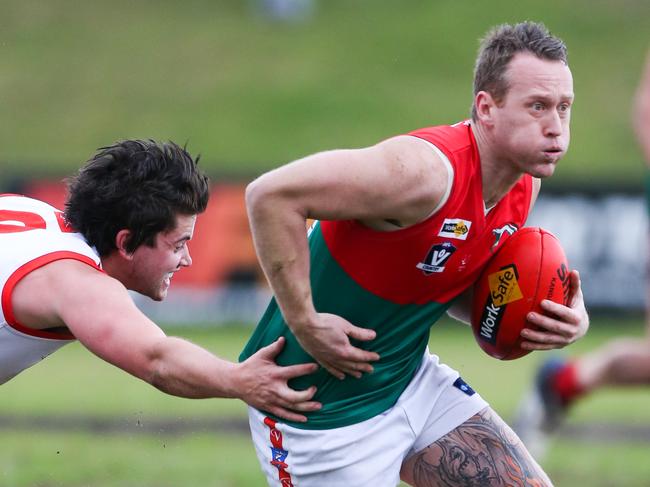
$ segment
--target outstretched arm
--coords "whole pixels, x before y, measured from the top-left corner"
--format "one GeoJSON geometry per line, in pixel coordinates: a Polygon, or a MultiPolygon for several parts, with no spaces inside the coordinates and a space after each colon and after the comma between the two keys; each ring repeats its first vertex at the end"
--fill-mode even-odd
{"type": "Polygon", "coordinates": [[[49,264],[29,274],[16,286],[12,298],[16,319],[25,326],[40,327],[67,327],[84,346],[104,360],[149,383],[168,394],[190,398],[206,398],[213,397],[238,398],[255,407],[294,421],[305,421],[306,417],[300,413],[320,409],[320,404],[311,401],[316,388],[299,391],[291,390],[286,383],[291,378],[314,372],[318,368],[315,363],[281,367],[275,364],[274,359],[284,345],[281,339],[262,349],[245,361],[238,364],[221,359],[199,346],[180,338],[166,336],[164,332],[137,309],[126,289],[120,282],[76,260],[61,260],[49,264]]]}
{"type": "Polygon", "coordinates": [[[447,170],[425,141],[408,136],[400,136],[365,149],[329,151],[313,155],[281,167],[262,176],[249,185],[246,196],[249,217],[257,254],[286,322],[304,349],[331,373],[342,379],[346,373],[357,377],[372,370],[370,363],[378,358],[377,354],[352,346],[349,339],[372,340],[376,332],[363,328],[363,323],[352,324],[335,315],[318,313],[313,304],[309,276],[309,254],[305,226],[306,219],[375,221],[392,220],[406,226],[419,222],[429,215],[444,193],[447,183],[447,170]]]}

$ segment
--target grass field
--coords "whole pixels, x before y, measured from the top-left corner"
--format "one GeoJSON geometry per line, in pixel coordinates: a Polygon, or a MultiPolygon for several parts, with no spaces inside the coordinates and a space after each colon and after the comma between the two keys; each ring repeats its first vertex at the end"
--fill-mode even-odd
{"type": "MultiPolygon", "coordinates": [[[[217,400],[192,401],[167,396],[105,364],[74,343],[1,387],[0,418],[20,418],[21,428],[1,427],[0,432],[0,485],[10,487],[118,487],[167,487],[178,486],[243,487],[264,485],[251,444],[245,434],[227,429],[194,427],[184,433],[162,426],[156,432],[142,428],[161,419],[167,422],[218,419],[240,425],[245,417],[245,406],[237,401],[217,400]],[[27,426],[44,418],[64,418],[74,424],[74,419],[102,418],[124,423],[118,432],[67,424],[43,429],[27,426]]],[[[650,466],[645,460],[650,452],[650,438],[609,441],[605,438],[585,439],[579,435],[559,435],[543,463],[558,486],[639,487],[648,485],[650,466]]],[[[468,328],[445,321],[432,329],[431,345],[445,361],[461,370],[465,379],[480,392],[507,419],[511,417],[535,365],[544,355],[534,354],[514,362],[499,362],[484,355],[474,344],[468,328]]],[[[593,425],[604,424],[644,430],[650,426],[650,397],[645,389],[604,391],[585,401],[572,411],[567,425],[584,432],[593,425]]],[[[250,331],[247,327],[227,327],[213,330],[183,330],[183,334],[223,356],[234,359],[250,331]]],[[[574,354],[591,349],[616,334],[641,335],[643,328],[640,319],[612,321],[597,320],[587,338],[573,346],[574,354]]]]}

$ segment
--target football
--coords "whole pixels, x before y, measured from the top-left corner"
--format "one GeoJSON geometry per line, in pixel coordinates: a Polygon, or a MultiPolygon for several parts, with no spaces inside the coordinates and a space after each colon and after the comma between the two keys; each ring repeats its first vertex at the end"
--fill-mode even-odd
{"type": "Polygon", "coordinates": [[[523,328],[533,326],[527,323],[526,316],[530,311],[541,311],[540,302],[545,299],[564,304],[568,302],[569,284],[569,269],[566,257],[558,239],[551,233],[539,227],[524,227],[509,237],[488,262],[474,286],[471,319],[471,324],[477,343],[490,356],[503,360],[512,360],[523,356],[531,352],[520,348],[520,333],[523,328]]]}

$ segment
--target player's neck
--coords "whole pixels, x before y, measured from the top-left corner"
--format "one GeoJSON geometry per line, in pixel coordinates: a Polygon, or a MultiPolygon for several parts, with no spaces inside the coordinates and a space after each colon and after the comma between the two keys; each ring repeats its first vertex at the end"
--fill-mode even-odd
{"type": "Polygon", "coordinates": [[[491,141],[488,135],[480,124],[471,123],[478,149],[481,168],[482,188],[483,200],[486,208],[490,208],[497,204],[502,197],[513,187],[523,174],[518,170],[508,161],[506,157],[495,149],[495,145],[491,141]]]}
{"type": "Polygon", "coordinates": [[[112,277],[121,282],[128,289],[130,289],[129,284],[130,267],[119,254],[116,250],[101,258],[102,264],[102,268],[108,276],[112,277]]]}

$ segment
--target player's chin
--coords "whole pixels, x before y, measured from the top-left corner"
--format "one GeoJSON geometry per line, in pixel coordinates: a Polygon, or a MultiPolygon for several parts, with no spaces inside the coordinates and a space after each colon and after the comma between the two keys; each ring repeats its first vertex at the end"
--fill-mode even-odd
{"type": "Polygon", "coordinates": [[[546,161],[536,165],[528,172],[533,177],[542,179],[547,178],[553,175],[556,167],[557,161],[546,161]]]}
{"type": "Polygon", "coordinates": [[[158,289],[153,290],[152,292],[148,293],[148,297],[155,301],[162,301],[167,297],[169,286],[165,281],[163,281],[158,289]]]}
{"type": "Polygon", "coordinates": [[[164,286],[159,292],[156,300],[158,301],[162,301],[163,300],[167,297],[168,293],[169,286],[164,286]]]}

